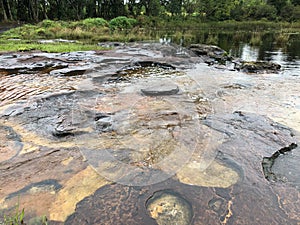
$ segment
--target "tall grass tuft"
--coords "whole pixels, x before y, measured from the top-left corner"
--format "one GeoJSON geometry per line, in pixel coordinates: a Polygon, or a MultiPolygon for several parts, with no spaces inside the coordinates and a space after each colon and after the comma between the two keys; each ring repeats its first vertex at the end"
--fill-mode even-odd
{"type": "Polygon", "coordinates": [[[262,34],[259,32],[253,32],[251,36],[251,38],[249,42],[250,45],[254,46],[258,46],[262,44],[262,34]]]}

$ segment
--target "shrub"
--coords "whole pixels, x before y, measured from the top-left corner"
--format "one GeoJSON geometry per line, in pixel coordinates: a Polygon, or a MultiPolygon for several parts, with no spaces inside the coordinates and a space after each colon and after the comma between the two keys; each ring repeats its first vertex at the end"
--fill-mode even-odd
{"type": "Polygon", "coordinates": [[[46,30],[43,28],[39,28],[36,30],[35,31],[38,36],[45,36],[46,34],[46,30]]]}
{"type": "Polygon", "coordinates": [[[105,19],[101,18],[88,18],[84,20],[83,19],[82,23],[86,28],[97,27],[106,27],[106,26],[108,27],[109,25],[107,21],[105,19]]]}
{"type": "Polygon", "coordinates": [[[120,16],[113,19],[109,22],[109,26],[112,30],[119,29],[130,29],[137,25],[137,20],[132,18],[128,18],[124,16],[120,16]]]}
{"type": "Polygon", "coordinates": [[[60,25],[59,22],[51,20],[45,19],[47,20],[42,20],[44,21],[40,22],[39,26],[41,27],[48,28],[58,26],[60,25]]]}

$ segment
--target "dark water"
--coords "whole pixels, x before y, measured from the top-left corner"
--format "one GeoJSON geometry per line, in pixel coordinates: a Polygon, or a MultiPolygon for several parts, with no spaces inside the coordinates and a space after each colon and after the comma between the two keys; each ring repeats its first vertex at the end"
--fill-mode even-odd
{"type": "Polygon", "coordinates": [[[242,58],[243,60],[250,61],[262,60],[275,62],[281,64],[285,72],[295,76],[300,75],[300,32],[290,33],[285,33],[277,31],[259,32],[253,32],[237,31],[233,32],[201,31],[192,31],[188,34],[180,37],[175,34],[161,35],[161,41],[169,41],[184,46],[194,43],[201,43],[217,45],[228,52],[231,56],[242,58]]]}
{"type": "Polygon", "coordinates": [[[290,75],[299,75],[300,69],[300,33],[296,34],[281,34],[271,33],[257,37],[257,41],[256,45],[251,44],[251,38],[242,40],[237,42],[233,39],[220,36],[218,45],[222,48],[229,52],[232,56],[239,57],[245,60],[250,61],[262,60],[266,61],[270,61],[278,63],[284,68],[285,72],[293,73],[290,75]],[[278,35],[283,35],[279,38],[278,35]]]}

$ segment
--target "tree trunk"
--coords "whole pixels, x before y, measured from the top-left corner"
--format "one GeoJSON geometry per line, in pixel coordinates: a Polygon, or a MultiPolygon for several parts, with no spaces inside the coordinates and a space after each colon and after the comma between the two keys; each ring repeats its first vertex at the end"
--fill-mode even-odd
{"type": "Polygon", "coordinates": [[[1,0],[1,7],[3,11],[3,17],[4,21],[7,21],[8,20],[6,12],[3,1],[5,0],[1,0]]]}
{"type": "Polygon", "coordinates": [[[41,6],[44,16],[44,19],[48,19],[48,17],[46,7],[46,2],[47,1],[43,0],[41,6]]]}

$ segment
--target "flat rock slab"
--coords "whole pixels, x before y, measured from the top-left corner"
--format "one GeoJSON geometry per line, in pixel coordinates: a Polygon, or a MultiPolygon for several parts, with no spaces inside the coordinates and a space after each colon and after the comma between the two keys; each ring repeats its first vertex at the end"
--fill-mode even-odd
{"type": "MultiPolygon", "coordinates": [[[[272,157],[276,151],[280,151],[296,142],[293,131],[265,117],[244,112],[226,113],[211,110],[209,101],[195,82],[188,79],[188,75],[177,76],[181,69],[187,69],[211,56],[198,57],[191,53],[190,57],[178,58],[176,47],[170,45],[148,44],[131,44],[130,46],[122,45],[111,51],[53,54],[39,53],[39,56],[25,53],[14,56],[0,54],[1,67],[21,64],[22,68],[11,72],[0,71],[1,106],[0,119],[0,149],[0,218],[15,207],[20,195],[20,208],[25,208],[26,220],[45,214],[51,224],[194,224],[252,224],[254,219],[256,224],[299,224],[299,193],[292,176],[286,180],[270,182],[265,177],[262,162],[265,157],[272,157]],[[24,64],[39,63],[44,64],[48,61],[66,64],[66,68],[52,68],[28,74],[21,71],[24,64]],[[126,73],[125,80],[111,81],[131,61],[140,63],[126,73]],[[78,88],[83,81],[92,78],[91,89],[85,90],[78,88]],[[101,154],[96,154],[98,150],[116,159],[105,162],[101,154]],[[157,170],[163,179],[159,182],[152,182],[157,170]],[[96,173],[94,162],[106,169],[96,173]],[[166,65],[176,65],[175,73],[166,65]],[[141,185],[126,185],[124,181],[132,183],[141,185]],[[201,114],[200,120],[194,113],[201,114]],[[147,97],[172,95],[168,97],[147,97]],[[84,71],[86,64],[90,70],[84,71]],[[20,105],[7,105],[16,102],[20,105]],[[89,151],[95,154],[87,155],[89,151]]],[[[281,165],[293,164],[295,171],[286,170],[297,176],[298,155],[290,153],[276,159],[271,172],[286,176],[281,165]]],[[[223,87],[247,92],[249,87],[234,84],[223,87]]]]}
{"type": "MultiPolygon", "coordinates": [[[[275,151],[294,142],[292,130],[265,117],[254,114],[239,112],[208,116],[202,123],[224,135],[223,143],[218,148],[218,155],[215,161],[235,170],[239,175],[238,182],[226,188],[182,184],[180,180],[172,178],[157,184],[139,187],[130,187],[117,184],[102,187],[93,194],[78,203],[75,212],[66,220],[65,224],[109,224],[113,223],[122,224],[225,224],[249,224],[252,220],[250,215],[254,215],[258,224],[280,224],[284,223],[299,224],[299,202],[296,198],[298,191],[289,184],[277,183],[270,184],[264,177],[261,164],[264,156],[271,155],[275,151]],[[180,212],[180,218],[186,218],[185,222],[177,219],[180,212]],[[172,198],[167,200],[164,196],[171,194],[172,198]],[[181,199],[174,204],[174,198],[181,199]],[[184,209],[179,205],[185,205],[184,209]]],[[[214,141],[220,141],[219,135],[214,141]]],[[[196,169],[194,173],[200,173],[196,169]]]]}
{"type": "Polygon", "coordinates": [[[155,84],[149,87],[141,89],[141,91],[144,95],[149,96],[157,96],[172,95],[176,94],[179,92],[179,88],[177,85],[173,84],[162,83],[160,84],[155,84]]]}

